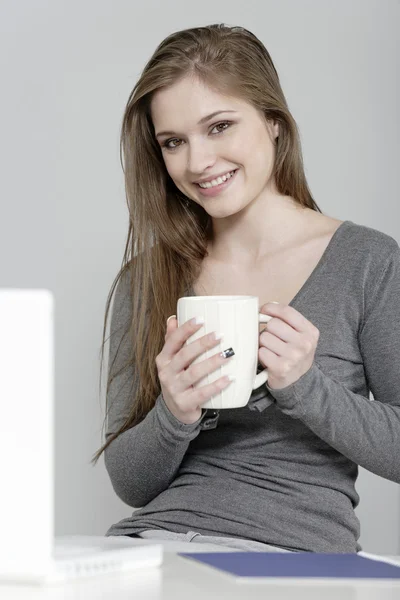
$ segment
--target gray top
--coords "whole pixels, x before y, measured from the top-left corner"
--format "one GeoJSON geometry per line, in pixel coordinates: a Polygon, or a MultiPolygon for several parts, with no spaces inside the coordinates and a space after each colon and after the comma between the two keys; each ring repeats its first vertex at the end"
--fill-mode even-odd
{"type": "MultiPolygon", "coordinates": [[[[202,534],[248,539],[292,550],[323,552],[359,552],[359,522],[354,511],[359,501],[355,486],[359,465],[380,476],[400,483],[400,247],[394,238],[380,231],[345,220],[336,231],[315,269],[290,304],[318,328],[320,335],[313,365],[298,381],[280,390],[270,390],[267,383],[253,393],[246,407],[215,412],[205,411],[197,423],[186,425],[175,418],[166,406],[161,393],[144,420],[118,437],[105,451],[105,464],[116,494],[131,507],[143,507],[110,528],[105,535],[125,535],[151,529],[162,529],[182,533],[193,530],[202,534]],[[375,400],[368,399],[370,390],[375,400]]],[[[118,429],[134,396],[134,373],[131,369],[115,379],[109,393],[110,408],[106,436],[118,429]]],[[[131,317],[128,276],[117,286],[111,320],[110,364],[114,357],[124,329],[131,317]]],[[[125,360],[129,347],[125,337],[117,363],[125,360]]]]}

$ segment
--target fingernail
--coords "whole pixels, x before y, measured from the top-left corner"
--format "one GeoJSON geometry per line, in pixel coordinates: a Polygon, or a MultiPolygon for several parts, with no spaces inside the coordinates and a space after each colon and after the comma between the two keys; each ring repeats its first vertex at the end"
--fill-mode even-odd
{"type": "Polygon", "coordinates": [[[167,325],[169,321],[169,320],[174,317],[176,317],[176,315],[172,315],[170,316],[169,316],[167,320],[167,325]]]}
{"type": "Polygon", "coordinates": [[[268,301],[271,303],[279,304],[279,302],[275,301],[268,301]]]}
{"type": "Polygon", "coordinates": [[[214,331],[211,335],[215,341],[219,340],[222,341],[223,337],[223,333],[214,331]]]}
{"type": "Polygon", "coordinates": [[[200,324],[204,324],[205,322],[205,321],[204,317],[200,316],[196,316],[191,320],[191,324],[195,325],[200,324]]]}
{"type": "Polygon", "coordinates": [[[233,349],[232,348],[228,348],[220,353],[220,356],[224,358],[227,358],[231,356],[235,355],[235,353],[233,349]]]}

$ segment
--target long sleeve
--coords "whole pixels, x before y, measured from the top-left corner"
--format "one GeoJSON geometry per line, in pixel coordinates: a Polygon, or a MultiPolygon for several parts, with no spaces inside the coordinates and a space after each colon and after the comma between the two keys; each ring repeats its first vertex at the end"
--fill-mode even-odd
{"type": "Polygon", "coordinates": [[[281,411],[290,416],[299,419],[323,440],[349,459],[368,470],[389,480],[400,483],[400,262],[400,248],[394,240],[388,257],[384,258],[374,281],[365,290],[363,301],[363,320],[360,327],[358,340],[368,386],[374,397],[374,401],[351,391],[325,374],[316,359],[309,371],[292,384],[280,390],[275,390],[266,385],[281,411]]]}
{"type": "MultiPolygon", "coordinates": [[[[105,450],[105,464],[116,494],[126,503],[135,508],[143,506],[168,487],[175,476],[190,442],[200,431],[201,418],[196,423],[187,425],[180,422],[169,410],[160,393],[153,407],[142,422],[120,434],[105,450]]],[[[130,354],[131,344],[128,334],[129,325],[132,314],[132,304],[130,298],[129,276],[125,275],[120,280],[115,291],[110,330],[109,373],[117,373],[108,391],[107,402],[109,407],[107,416],[106,439],[123,424],[136,397],[136,374],[133,366],[121,371],[130,354]]]]}

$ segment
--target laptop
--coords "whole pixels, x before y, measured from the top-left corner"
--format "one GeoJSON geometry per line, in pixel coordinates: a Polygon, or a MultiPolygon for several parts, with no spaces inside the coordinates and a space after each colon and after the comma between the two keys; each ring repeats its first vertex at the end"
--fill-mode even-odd
{"type": "Polygon", "coordinates": [[[4,289],[0,291],[0,394],[1,404],[0,427],[0,478],[1,483],[0,520],[0,582],[27,582],[41,584],[59,582],[102,573],[126,572],[160,566],[163,559],[163,545],[128,537],[54,536],[54,366],[54,296],[49,289],[4,289]]]}

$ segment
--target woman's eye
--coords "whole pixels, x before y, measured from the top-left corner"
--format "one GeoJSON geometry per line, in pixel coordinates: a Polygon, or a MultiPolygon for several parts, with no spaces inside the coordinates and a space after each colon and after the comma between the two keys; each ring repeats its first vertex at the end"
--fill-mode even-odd
{"type": "Polygon", "coordinates": [[[170,150],[175,148],[178,146],[169,146],[170,143],[176,141],[176,138],[168,140],[165,143],[164,141],[163,147],[170,150]]]}
{"type": "MultiPolygon", "coordinates": [[[[169,150],[174,150],[180,146],[176,145],[172,146],[168,145],[172,142],[181,141],[177,138],[170,138],[163,143],[163,147],[169,150]]],[[[224,129],[219,129],[214,135],[221,133],[226,130],[230,126],[231,122],[229,121],[225,121],[227,122],[221,122],[213,126],[211,131],[221,126],[222,125],[227,125],[227,127],[222,128],[224,129]]]]}
{"type": "MultiPolygon", "coordinates": [[[[218,127],[221,125],[228,125],[229,128],[230,122],[222,122],[220,123],[219,123],[212,128],[214,129],[218,127]]],[[[219,133],[225,130],[225,128],[223,129],[218,131],[218,133],[219,133]]]]}

